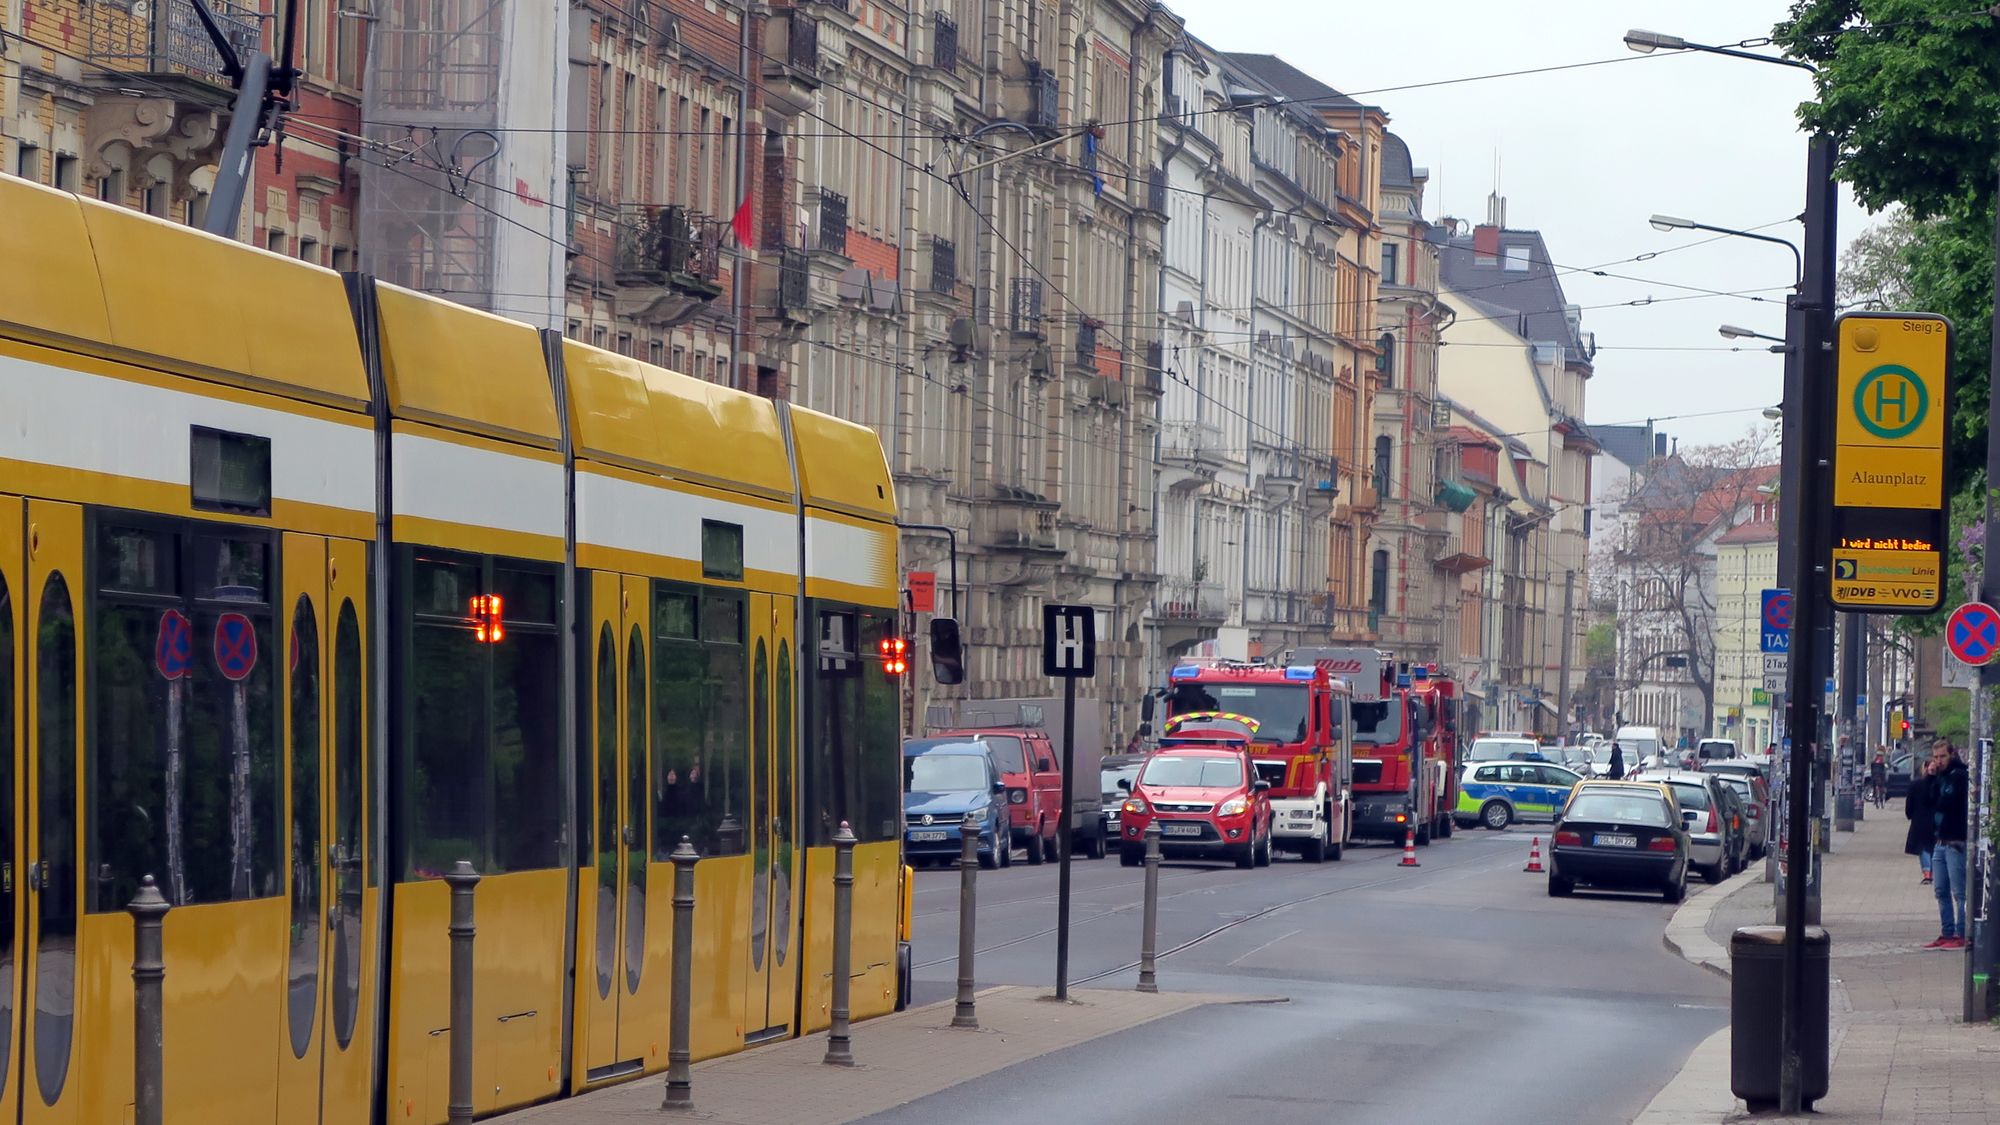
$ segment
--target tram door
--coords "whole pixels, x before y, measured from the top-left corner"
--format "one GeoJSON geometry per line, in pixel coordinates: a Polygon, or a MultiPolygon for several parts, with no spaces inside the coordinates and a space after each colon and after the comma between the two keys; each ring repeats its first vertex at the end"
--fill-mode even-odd
{"type": "Polygon", "coordinates": [[[591,592],[592,620],[588,652],[590,745],[578,775],[580,786],[588,785],[584,831],[586,868],[580,880],[581,934],[588,934],[576,977],[587,1082],[616,1076],[641,1068],[648,1041],[643,1029],[650,1015],[632,999],[641,986],[646,946],[647,865],[650,843],[648,788],[649,582],[645,579],[593,571],[591,592]]]}
{"type": "Polygon", "coordinates": [[[287,661],[285,760],[287,781],[288,960],[284,1028],[288,1053],[281,1056],[279,1120],[356,1120],[367,1113],[372,1079],[372,1020],[362,1019],[373,964],[361,911],[368,848],[362,804],[367,791],[365,666],[366,544],[288,533],[281,553],[285,567],[284,621],[287,661]]]}
{"type": "Polygon", "coordinates": [[[78,777],[82,719],[82,514],[78,506],[32,500],[27,502],[27,551],[22,606],[26,725],[24,752],[25,859],[11,882],[26,900],[25,922],[14,963],[22,980],[18,993],[10,983],[6,996],[19,998],[5,1025],[10,1069],[20,1069],[21,1121],[34,1125],[76,1123],[84,1060],[76,1057],[81,1035],[76,1002],[77,942],[81,895],[78,831],[78,777]]]}
{"type": "Polygon", "coordinates": [[[796,1005],[801,916],[798,842],[796,835],[796,709],[795,598],[752,593],[750,607],[752,725],[750,786],[753,872],[745,1024],[749,1040],[778,1037],[793,1028],[796,1005]]]}
{"type": "Polygon", "coordinates": [[[21,974],[15,970],[21,959],[16,944],[22,905],[14,873],[19,869],[16,826],[20,823],[17,805],[25,711],[21,687],[24,672],[27,632],[22,616],[26,602],[22,580],[23,548],[23,506],[20,498],[0,495],[0,1005],[4,1005],[4,1016],[0,1018],[0,1121],[17,1120],[21,1072],[17,1014],[20,1010],[21,974]]]}

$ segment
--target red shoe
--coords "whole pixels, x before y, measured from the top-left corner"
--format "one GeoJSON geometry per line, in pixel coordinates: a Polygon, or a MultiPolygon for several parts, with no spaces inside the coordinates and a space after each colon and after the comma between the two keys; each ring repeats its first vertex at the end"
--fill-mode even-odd
{"type": "Polygon", "coordinates": [[[1952,937],[1945,939],[1938,948],[1946,950],[1957,950],[1964,949],[1968,943],[1964,937],[1952,937]]]}
{"type": "Polygon", "coordinates": [[[1952,939],[1944,935],[1940,936],[1921,947],[1927,949],[1938,949],[1945,948],[1947,943],[1952,939]]]}
{"type": "Polygon", "coordinates": [[[1922,874],[1920,881],[1921,884],[1932,884],[1933,880],[1932,873],[1926,872],[1922,874]]]}

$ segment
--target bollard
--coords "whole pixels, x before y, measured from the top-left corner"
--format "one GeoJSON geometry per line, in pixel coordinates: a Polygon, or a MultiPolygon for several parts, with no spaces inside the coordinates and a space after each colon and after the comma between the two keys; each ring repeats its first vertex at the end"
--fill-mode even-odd
{"type": "Polygon", "coordinates": [[[1161,829],[1156,818],[1147,827],[1143,835],[1145,848],[1142,945],[1139,978],[1136,987],[1138,991],[1152,993],[1158,991],[1155,972],[1158,913],[1159,868],[1161,861],[1161,829]]]}
{"type": "Polygon", "coordinates": [[[481,879],[469,861],[461,860],[443,877],[450,888],[450,915],[448,929],[450,944],[449,977],[450,1032],[447,1125],[470,1125],[473,1120],[474,934],[474,889],[481,879]]]}
{"type": "Polygon", "coordinates": [[[134,1125],[161,1125],[163,1118],[163,921],[171,906],[161,895],[152,875],[145,875],[127,909],[134,921],[134,955],[132,974],[134,983],[135,1077],[134,1125]]]}
{"type": "Polygon", "coordinates": [[[847,821],[842,821],[833,838],[835,848],[833,953],[831,1010],[828,1044],[823,1062],[827,1065],[854,1067],[849,1030],[850,1012],[853,855],[856,839],[847,821]]]}
{"type": "MultiPolygon", "coordinates": [[[[974,988],[975,927],[976,917],[976,880],[978,868],[978,814],[968,814],[961,825],[961,895],[959,907],[959,942],[957,962],[957,998],[951,1027],[975,1029],[979,1026],[975,1011],[974,988]]],[[[996,833],[995,848],[1002,846],[1000,836],[996,833]]]]}
{"type": "Polygon", "coordinates": [[[662,1110],[693,1110],[690,1067],[690,1047],[694,894],[694,870],[699,857],[688,836],[684,835],[669,857],[674,866],[673,917],[673,941],[668,1066],[662,1110]]]}

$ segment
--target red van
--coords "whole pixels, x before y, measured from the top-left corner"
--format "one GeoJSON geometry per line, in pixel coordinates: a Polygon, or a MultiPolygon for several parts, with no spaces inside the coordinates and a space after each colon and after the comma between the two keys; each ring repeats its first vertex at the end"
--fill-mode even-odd
{"type": "MultiPolygon", "coordinates": [[[[1058,752],[1045,731],[1035,728],[985,728],[941,731],[924,738],[905,739],[905,753],[917,752],[948,743],[973,743],[987,748],[1002,776],[1012,816],[1013,844],[1025,849],[1028,863],[1038,864],[1058,858],[1058,833],[1062,807],[1062,777],[1058,752]]],[[[1102,833],[1078,832],[1074,839],[1075,855],[1101,858],[1106,852],[1102,833]]]]}
{"type": "Polygon", "coordinates": [[[1271,785],[1256,774],[1247,744],[1239,740],[1191,740],[1163,744],[1160,750],[1146,759],[1135,782],[1119,782],[1130,789],[1121,811],[1121,864],[1135,867],[1143,861],[1145,827],[1156,819],[1160,822],[1162,855],[1233,860],[1240,869],[1271,863],[1271,806],[1266,793],[1271,785]]]}

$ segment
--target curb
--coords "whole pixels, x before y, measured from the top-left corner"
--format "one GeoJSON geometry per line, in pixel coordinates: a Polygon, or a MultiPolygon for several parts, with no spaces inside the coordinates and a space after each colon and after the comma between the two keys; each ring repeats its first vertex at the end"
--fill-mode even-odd
{"type": "Polygon", "coordinates": [[[1707,935],[1706,927],[1715,912],[1728,897],[1754,883],[1765,883],[1764,866],[1760,863],[1718,884],[1707,886],[1679,907],[1663,931],[1663,945],[1691,963],[1727,978],[1730,972],[1727,950],[1707,935]]]}

